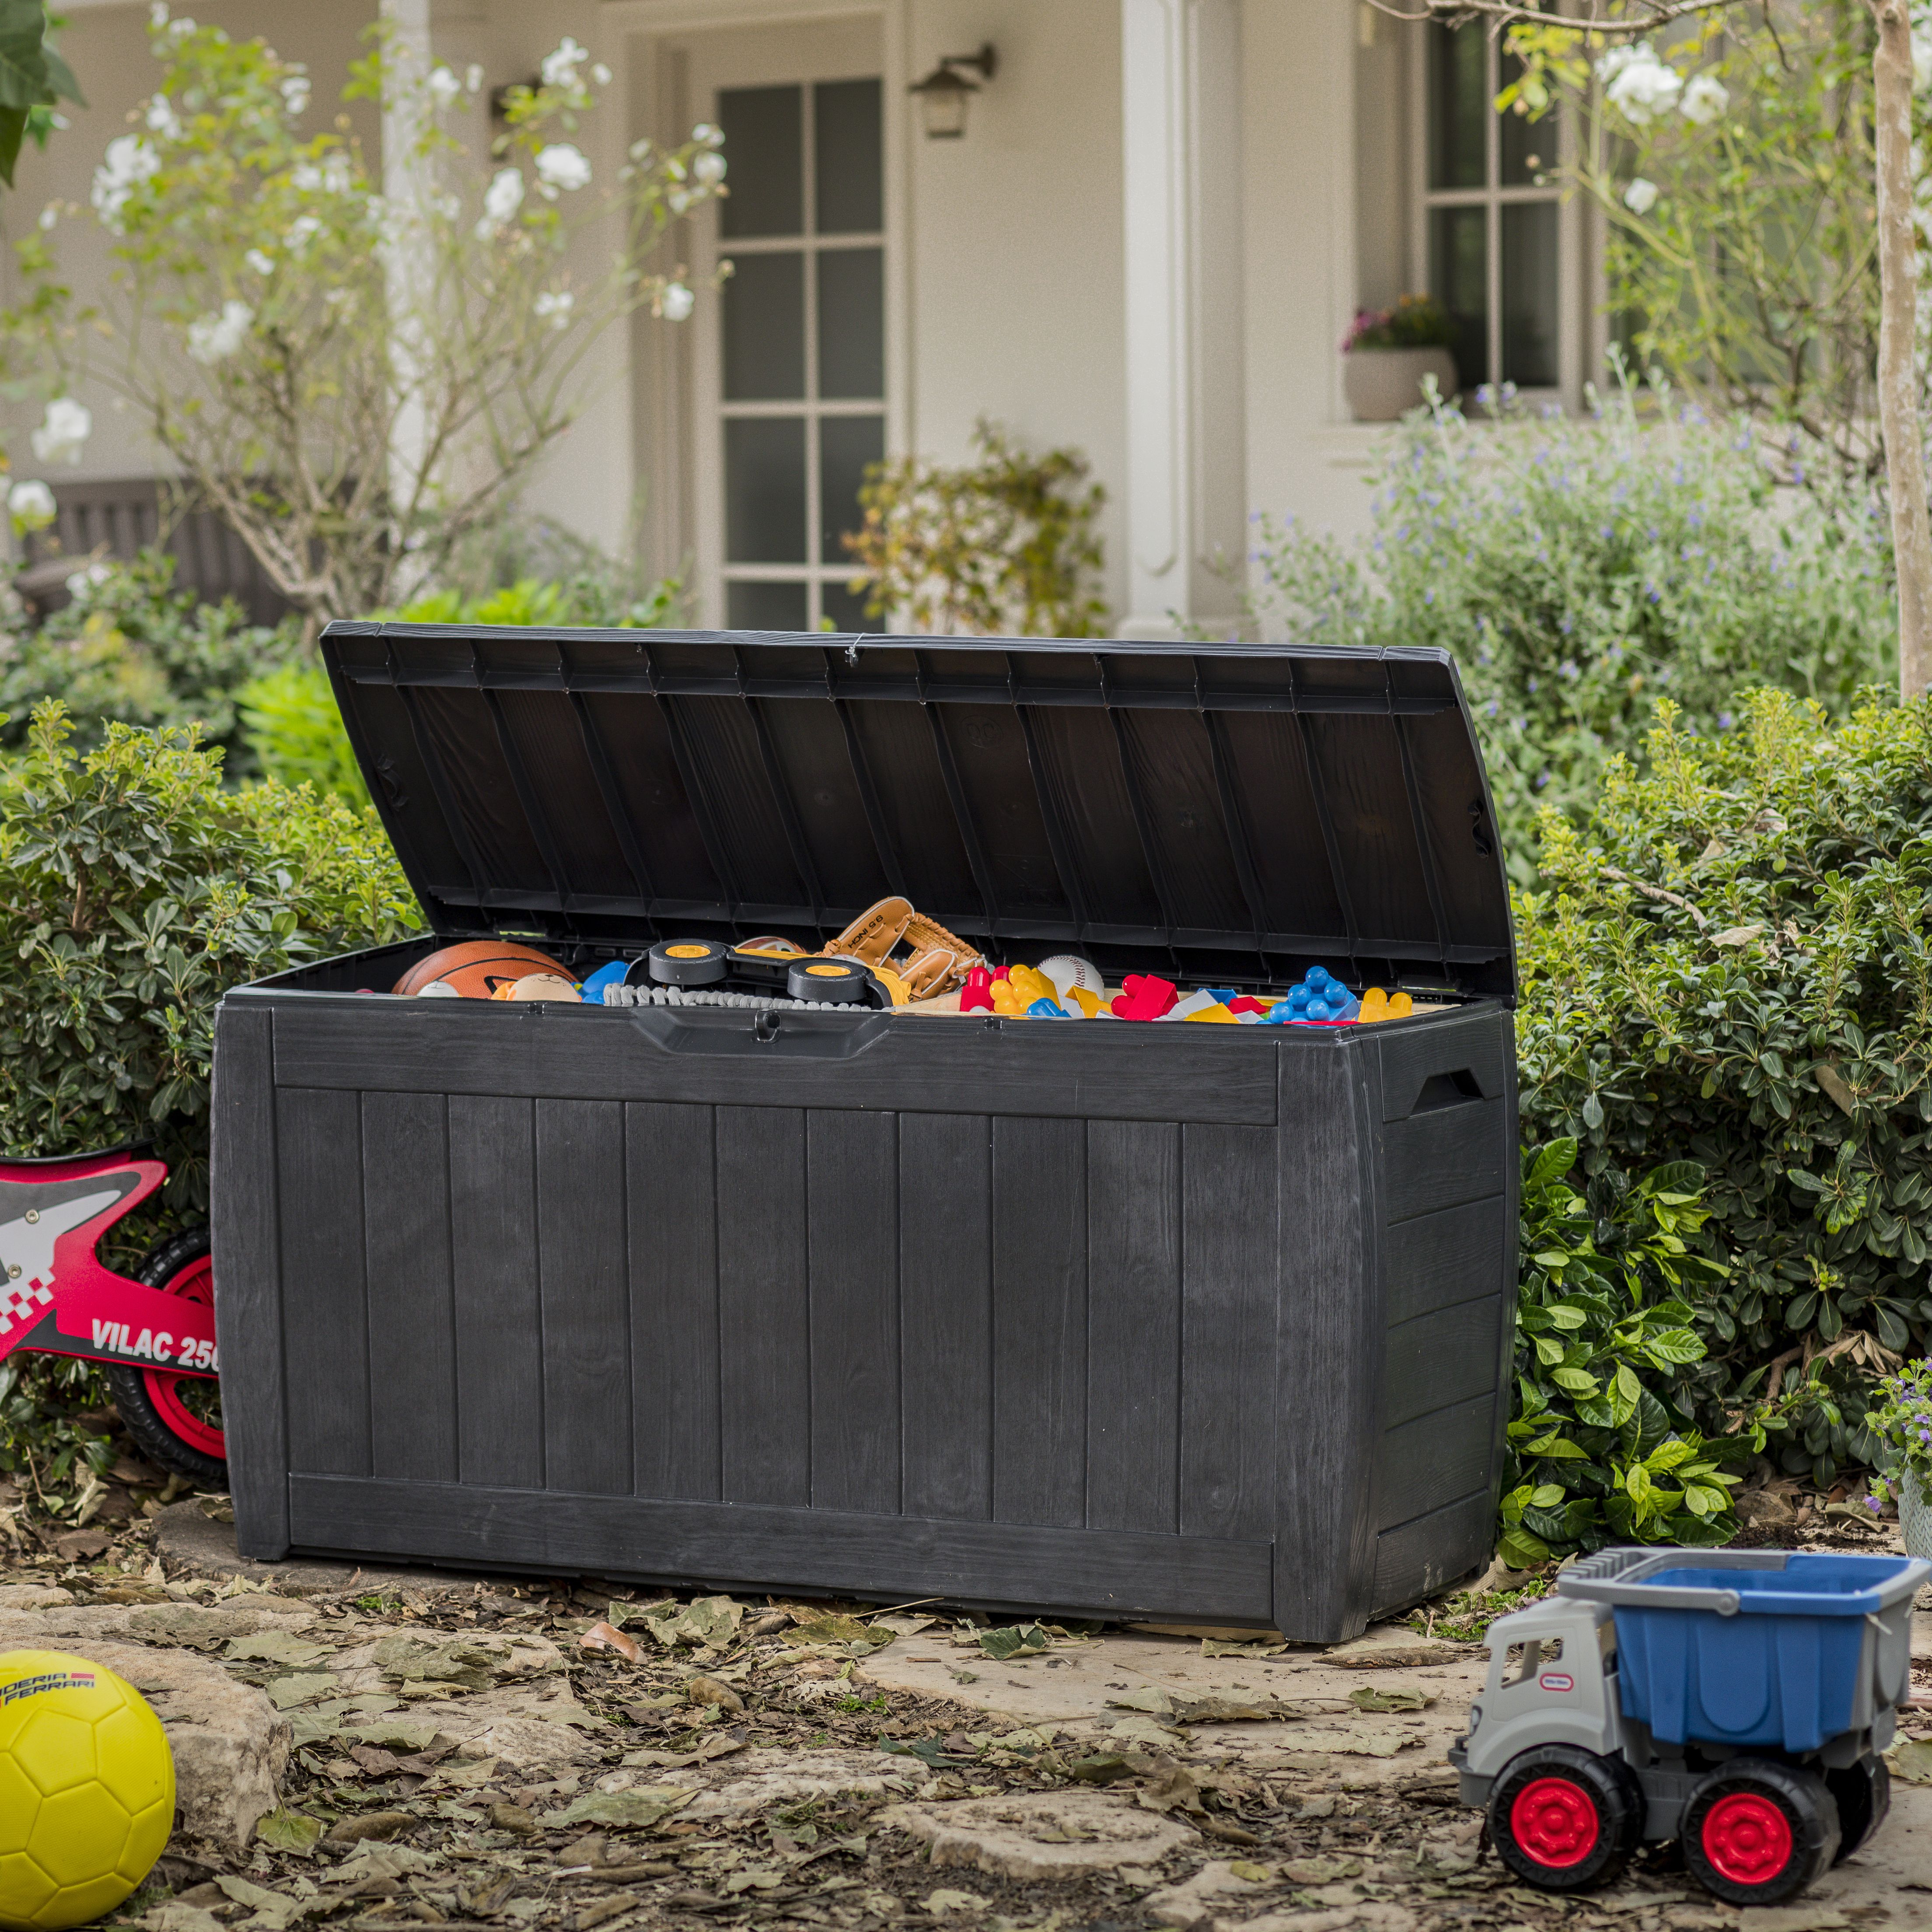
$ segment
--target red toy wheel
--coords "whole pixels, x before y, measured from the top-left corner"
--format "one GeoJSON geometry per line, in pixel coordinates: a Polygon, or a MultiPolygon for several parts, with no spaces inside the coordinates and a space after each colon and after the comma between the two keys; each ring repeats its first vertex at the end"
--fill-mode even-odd
{"type": "Polygon", "coordinates": [[[1602,1833],[1602,1820],[1592,1796],[1578,1783],[1562,1776],[1536,1778],[1519,1792],[1511,1807],[1510,1826],[1516,1843],[1535,1862],[1556,1870],[1581,1863],[1595,1846],[1602,1833]]]}
{"type": "Polygon", "coordinates": [[[1492,1787],[1488,1806],[1489,1831],[1499,1857],[1516,1876],[1543,1891],[1580,1892],[1610,1881],[1620,1873],[1640,1838],[1646,1807],[1634,1774],[1621,1758],[1601,1756],[1576,1746],[1554,1744],[1534,1748],[1509,1762],[1492,1787]]]}
{"type": "Polygon", "coordinates": [[[1679,1834],[1687,1866],[1706,1889],[1723,1900],[1741,1906],[1771,1905],[1790,1899],[1828,1868],[1839,1846],[1840,1832],[1837,1804],[1817,1773],[1767,1760],[1736,1759],[1710,1774],[1694,1790],[1683,1814],[1679,1834]]]}
{"type": "MultiPolygon", "coordinates": [[[[145,1455],[163,1468],[218,1486],[226,1483],[225,1437],[222,1426],[218,1381],[213,1378],[114,1364],[106,1371],[123,1424],[145,1455]]],[[[213,1303],[209,1231],[202,1228],[187,1232],[162,1244],[148,1256],[135,1276],[145,1285],[206,1306],[213,1303]]]]}

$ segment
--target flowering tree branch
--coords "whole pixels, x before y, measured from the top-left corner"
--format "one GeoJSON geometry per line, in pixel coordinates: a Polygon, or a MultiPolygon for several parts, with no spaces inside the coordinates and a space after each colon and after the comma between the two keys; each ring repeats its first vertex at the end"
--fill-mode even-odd
{"type": "Polygon", "coordinates": [[[384,196],[345,132],[300,134],[310,89],[307,74],[262,44],[168,16],[156,4],[150,34],[163,85],[144,106],[142,129],[110,142],[93,185],[92,218],[109,239],[110,286],[98,303],[80,304],[60,278],[53,236],[58,208],[18,248],[28,296],[0,325],[15,375],[54,370],[59,388],[34,444],[42,461],[76,459],[92,422],[71,390],[92,379],[136,410],[184,481],[236,530],[274,585],[314,622],[390,604],[508,501],[580,411],[584,361],[604,328],[641,308],[675,322],[692,314],[697,297],[682,278],[649,266],[673,222],[724,188],[720,134],[707,126],[670,151],[635,143],[615,182],[593,189],[592,162],[568,136],[611,76],[569,38],[545,60],[539,85],[511,88],[491,166],[466,153],[446,126],[452,108],[481,88],[482,70],[412,71],[380,28],[344,98],[376,99],[406,134],[406,196],[384,196]]]}
{"type": "MultiPolygon", "coordinates": [[[[1932,537],[1916,362],[1918,270],[1912,175],[1913,32],[1908,0],[1864,0],[1876,29],[1873,64],[1876,207],[1880,293],[1876,387],[1899,596],[1900,694],[1909,699],[1932,688],[1932,537]]],[[[1437,22],[1450,28],[1480,22],[1490,34],[1520,34],[1527,41],[1532,71],[1511,92],[1519,111],[1540,114],[1550,103],[1534,68],[1557,46],[1624,50],[1595,64],[1612,103],[1650,104],[1664,88],[1690,115],[1690,86],[1641,43],[1682,22],[1745,9],[1760,14],[1774,34],[1770,0],[1588,0],[1575,12],[1506,0],[1372,0],[1378,10],[1404,20],[1437,22]]]]}

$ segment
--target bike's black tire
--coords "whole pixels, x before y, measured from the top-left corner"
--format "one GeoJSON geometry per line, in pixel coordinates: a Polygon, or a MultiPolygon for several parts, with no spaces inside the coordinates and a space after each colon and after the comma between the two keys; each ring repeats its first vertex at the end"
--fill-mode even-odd
{"type": "MultiPolygon", "coordinates": [[[[159,1410],[149,1390],[143,1370],[131,1366],[110,1364],[104,1372],[124,1428],[144,1456],[162,1469],[218,1490],[225,1490],[227,1480],[226,1462],[182,1438],[159,1410]]],[[[210,1252],[210,1230],[200,1227],[182,1232],[152,1250],[132,1276],[146,1286],[161,1288],[193,1262],[210,1252]]]]}

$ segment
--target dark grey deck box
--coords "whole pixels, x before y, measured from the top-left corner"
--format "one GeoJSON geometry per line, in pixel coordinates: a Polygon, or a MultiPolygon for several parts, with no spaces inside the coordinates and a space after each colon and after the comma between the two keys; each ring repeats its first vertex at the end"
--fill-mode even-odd
{"type": "Polygon", "coordinates": [[[238,1541],[252,1557],[302,1552],[1034,1611],[1261,1627],[1334,1641],[1486,1560],[1498,1480],[1515,1264],[1516,1136],[1510,912],[1484,776],[1452,662],[1438,652],[334,625],[322,646],[357,753],[434,936],[298,970],[229,994],[218,1022],[213,1167],[218,1312],[238,1541]],[[406,966],[453,938],[523,934],[580,971],[662,937],[786,933],[814,946],[893,892],[1006,962],[1077,950],[1105,970],[1278,989],[1317,962],[1354,985],[1408,986],[1442,1010],[1343,1030],[862,1014],[623,1008],[387,997],[406,966]]]}

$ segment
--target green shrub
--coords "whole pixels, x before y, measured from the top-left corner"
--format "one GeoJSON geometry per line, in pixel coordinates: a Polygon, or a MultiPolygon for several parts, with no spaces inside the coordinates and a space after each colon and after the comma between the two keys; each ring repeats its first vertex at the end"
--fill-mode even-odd
{"type": "Polygon", "coordinates": [[[223,788],[220,754],[199,748],[192,728],[146,732],[110,722],[97,749],[77,753],[62,708],[51,701],[37,708],[22,752],[0,763],[0,1147],[16,1154],[75,1151],[152,1136],[171,1168],[166,1202],[174,1212],[201,1208],[207,1201],[207,1115],[214,1004],[227,988],[311,958],[393,938],[420,926],[420,916],[373,812],[272,783],[232,793],[223,788]]]}
{"type": "Polygon", "coordinates": [[[1576,1138],[1590,1186],[1622,1194],[1628,1174],[1681,1161],[1702,1169],[1708,1229],[1730,1269],[1697,1325],[1708,1353],[1682,1367],[1671,1399],[1708,1435],[1744,1424],[1765,1427],[1784,1468],[1828,1486],[1838,1472],[1877,1452],[1866,1418],[1870,1375],[1932,1338],[1924,1216],[1932,1201],[1932,705],[1868,703],[1838,725],[1786,692],[1757,690],[1737,698],[1738,729],[1718,737],[1695,736],[1667,706],[1648,742],[1646,772],[1611,760],[1602,796],[1581,832],[1556,812],[1545,814],[1540,862],[1550,890],[1516,897],[1521,1003],[1517,1025],[1526,1138],[1576,1138]]]}
{"type": "Polygon", "coordinates": [[[915,632],[1082,638],[1104,634],[1108,614],[1098,583],[1104,554],[1096,521],[1106,497],[1103,486],[1088,482],[1091,466],[1078,451],[1062,448],[1034,458],[997,424],[982,418],[973,434],[974,461],[952,468],[913,456],[869,465],[860,500],[865,512],[861,530],[842,538],[857,571],[850,588],[867,592],[866,614],[875,622],[903,621],[915,632]]]}
{"type": "Polygon", "coordinates": [[[332,795],[357,806],[366,806],[369,797],[326,672],[317,664],[290,664],[248,684],[236,695],[248,747],[265,775],[284,785],[312,784],[318,793],[332,795]]]}
{"type": "Polygon", "coordinates": [[[26,741],[31,709],[44,698],[59,700],[73,723],[76,745],[89,749],[100,742],[109,722],[157,727],[199,723],[206,745],[226,752],[230,780],[254,775],[254,760],[243,740],[236,707],[238,692],[250,680],[296,657],[298,639],[292,623],[272,628],[249,625],[234,602],[205,602],[172,587],[175,559],[151,548],[130,561],[77,566],[74,601],[19,636],[0,638],[0,710],[10,715],[0,728],[0,748],[16,748],[26,741]]]}
{"type": "Polygon", "coordinates": [[[1518,1568],[1615,1542],[1725,1543],[1738,1528],[1727,1490],[1742,1479],[1719,1467],[1764,1443],[1761,1432],[1706,1442],[1696,1424],[1706,1406],[1691,1370],[1705,1359],[1726,1268],[1705,1253],[1700,1171],[1688,1162],[1661,1166],[1630,1185],[1616,1168],[1601,1168],[1580,1192],[1571,1184],[1580,1146],[1567,1138],[1523,1155],[1515,1400],[1502,1511],[1501,1554],[1518,1568]]]}
{"type": "Polygon", "coordinates": [[[1411,418],[1390,445],[1372,502],[1373,536],[1364,550],[1307,530],[1264,521],[1252,556],[1252,619],[1262,632],[1330,646],[1436,645],[1454,653],[1481,737],[1513,878],[1534,882],[1536,812],[1546,802],[1581,824],[1618,752],[1639,758],[1659,699],[1676,703],[1684,730],[1720,736],[1735,728],[1740,684],[1776,685],[1846,712],[1862,687],[1895,680],[1896,629],[1887,527],[1875,503],[1825,478],[1806,491],[1777,490],[1748,425],[1712,423],[1690,410],[1668,421],[1647,418],[1627,382],[1600,399],[1592,421],[1504,413],[1494,422],[1469,424],[1452,404],[1411,418]]]}

